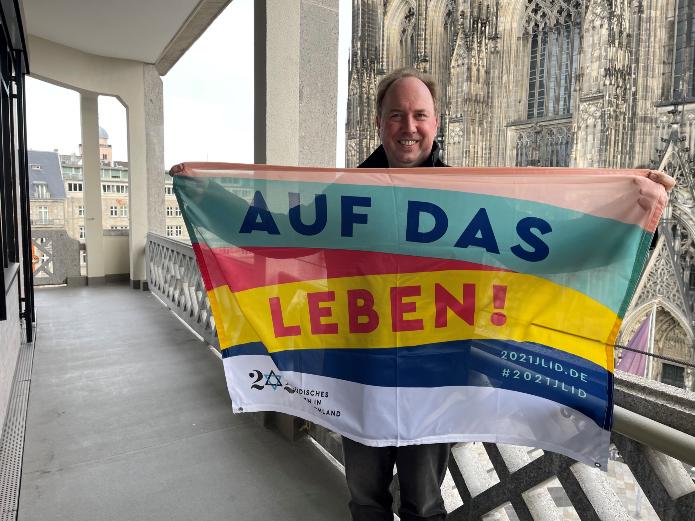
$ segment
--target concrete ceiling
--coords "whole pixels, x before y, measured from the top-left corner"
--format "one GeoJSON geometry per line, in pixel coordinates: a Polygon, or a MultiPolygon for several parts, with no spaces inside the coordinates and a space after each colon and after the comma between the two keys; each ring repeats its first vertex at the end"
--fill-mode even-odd
{"type": "Polygon", "coordinates": [[[158,65],[160,74],[165,74],[231,0],[23,0],[25,31],[29,34],[92,54],[108,57],[134,60],[158,65]]]}

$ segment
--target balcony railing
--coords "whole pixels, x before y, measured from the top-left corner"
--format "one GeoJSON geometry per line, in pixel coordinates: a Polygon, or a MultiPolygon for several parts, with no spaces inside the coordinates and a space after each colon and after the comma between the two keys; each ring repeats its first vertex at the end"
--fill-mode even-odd
{"type": "Polygon", "coordinates": [[[68,236],[67,232],[63,227],[51,228],[45,228],[32,226],[31,238],[32,242],[31,247],[33,279],[34,286],[67,284],[80,278],[80,267],[79,263],[80,255],[80,242],[68,236]]]}
{"type": "Polygon", "coordinates": [[[159,297],[177,316],[183,320],[210,345],[218,346],[216,329],[205,287],[200,274],[192,247],[188,244],[153,233],[149,233],[147,244],[147,280],[150,291],[159,297]]]}
{"type": "MultiPolygon", "coordinates": [[[[618,372],[614,389],[615,410],[609,468],[605,473],[566,457],[538,449],[490,443],[462,443],[454,447],[443,492],[451,520],[547,521],[627,521],[634,519],[653,521],[687,521],[695,519],[695,393],[618,372]]],[[[149,234],[147,251],[148,281],[150,289],[212,346],[216,344],[214,320],[191,246],[154,234],[149,234]]],[[[341,459],[340,436],[313,425],[308,431],[335,457],[341,459]]]]}
{"type": "Polygon", "coordinates": [[[46,227],[65,228],[65,219],[35,218],[31,218],[31,227],[46,227]]]}

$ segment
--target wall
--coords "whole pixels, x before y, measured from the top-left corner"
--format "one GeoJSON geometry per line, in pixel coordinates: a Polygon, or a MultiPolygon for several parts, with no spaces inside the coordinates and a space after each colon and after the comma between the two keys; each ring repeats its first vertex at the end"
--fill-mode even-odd
{"type": "Polygon", "coordinates": [[[127,230],[104,230],[104,250],[105,276],[114,275],[121,275],[129,273],[129,258],[128,251],[129,235],[127,230]]]}
{"type": "Polygon", "coordinates": [[[0,322],[0,426],[4,425],[16,364],[18,354],[21,343],[18,298],[19,271],[17,271],[13,281],[9,286],[6,294],[7,310],[7,320],[0,322]]]}

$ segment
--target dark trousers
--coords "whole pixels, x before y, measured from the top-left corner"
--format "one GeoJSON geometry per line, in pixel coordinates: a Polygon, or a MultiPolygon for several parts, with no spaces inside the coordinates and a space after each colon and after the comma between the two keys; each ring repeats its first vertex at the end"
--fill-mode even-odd
{"type": "Polygon", "coordinates": [[[402,521],[444,521],[446,514],[440,488],[445,476],[451,448],[451,444],[434,444],[397,447],[369,447],[343,437],[343,444],[346,478],[351,497],[349,505],[353,521],[393,521],[392,505],[393,499],[389,489],[393,476],[394,463],[399,476],[401,505],[399,515],[402,521]]]}

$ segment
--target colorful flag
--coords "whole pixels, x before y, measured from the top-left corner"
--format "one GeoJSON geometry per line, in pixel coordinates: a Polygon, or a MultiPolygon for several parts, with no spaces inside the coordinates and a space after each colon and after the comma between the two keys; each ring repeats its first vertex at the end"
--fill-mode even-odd
{"type": "Polygon", "coordinates": [[[606,469],[612,414],[613,346],[666,199],[663,189],[646,202],[639,189],[650,183],[643,171],[607,171],[560,169],[320,169],[189,162],[173,168],[174,185],[213,310],[234,412],[278,411],[302,417],[370,446],[469,441],[502,442],[551,450],[606,469]]]}
{"type": "Polygon", "coordinates": [[[631,350],[623,349],[621,359],[617,365],[616,369],[636,375],[641,376],[645,376],[646,363],[647,357],[646,353],[650,352],[650,347],[652,316],[653,312],[649,312],[630,341],[627,347],[631,350]]]}

